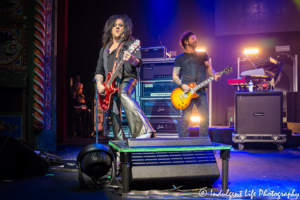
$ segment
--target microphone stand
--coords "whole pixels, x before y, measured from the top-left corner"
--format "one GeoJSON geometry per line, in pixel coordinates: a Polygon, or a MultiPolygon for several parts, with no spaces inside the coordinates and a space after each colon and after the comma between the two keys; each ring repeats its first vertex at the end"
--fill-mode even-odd
{"type": "Polygon", "coordinates": [[[257,69],[256,65],[250,60],[249,56],[246,55],[240,52],[240,55],[242,55],[253,65],[255,69],[257,69]]]}
{"type": "MultiPolygon", "coordinates": [[[[96,93],[95,91],[96,95],[95,93],[96,107],[96,143],[98,143],[98,98],[97,87],[97,83],[96,86],[96,93]]],[[[95,77],[93,80],[95,81],[95,77]]]]}

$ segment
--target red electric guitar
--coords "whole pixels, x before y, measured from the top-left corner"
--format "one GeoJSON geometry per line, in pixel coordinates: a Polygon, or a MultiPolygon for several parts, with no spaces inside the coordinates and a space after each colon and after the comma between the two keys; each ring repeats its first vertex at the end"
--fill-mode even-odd
{"type": "MultiPolygon", "coordinates": [[[[114,73],[110,72],[107,74],[106,81],[107,82],[103,83],[104,89],[105,87],[104,93],[100,94],[99,92],[98,94],[100,105],[104,112],[112,108],[113,104],[113,94],[119,90],[118,88],[115,88],[115,84],[117,75],[125,61],[123,59],[118,66],[116,68],[114,73]]],[[[138,40],[134,40],[136,41],[132,44],[130,46],[128,50],[126,50],[127,52],[132,53],[140,46],[140,41],[138,40]]]]}

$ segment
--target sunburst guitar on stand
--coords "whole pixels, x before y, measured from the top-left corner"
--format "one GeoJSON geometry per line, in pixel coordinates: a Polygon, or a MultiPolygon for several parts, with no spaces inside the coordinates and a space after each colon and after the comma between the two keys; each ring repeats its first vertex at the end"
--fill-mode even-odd
{"type": "MultiPolygon", "coordinates": [[[[104,112],[105,111],[109,110],[112,108],[113,104],[113,94],[117,92],[118,92],[119,89],[115,87],[116,79],[117,75],[125,61],[123,59],[116,68],[114,73],[109,72],[107,75],[105,84],[104,82],[103,84],[104,88],[105,88],[103,93],[102,94],[98,93],[99,101],[100,105],[104,112]]],[[[140,45],[140,41],[139,40],[135,40],[135,42],[129,46],[128,50],[126,50],[127,52],[132,53],[138,49],[140,45]]]]}
{"type": "MultiPolygon", "coordinates": [[[[192,99],[197,97],[200,96],[196,94],[196,91],[208,84],[210,82],[214,80],[214,76],[211,77],[197,85],[194,83],[193,82],[188,85],[191,88],[189,92],[188,93],[184,93],[184,91],[180,88],[176,88],[171,94],[171,101],[175,108],[180,109],[184,109],[188,107],[192,99]]],[[[232,72],[232,68],[231,66],[227,66],[223,71],[216,73],[219,75],[228,74],[232,72]]]]}

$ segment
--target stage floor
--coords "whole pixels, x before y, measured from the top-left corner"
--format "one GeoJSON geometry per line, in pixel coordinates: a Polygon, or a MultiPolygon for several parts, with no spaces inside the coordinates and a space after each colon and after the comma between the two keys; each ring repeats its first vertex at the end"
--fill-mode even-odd
{"type": "MultiPolygon", "coordinates": [[[[253,194],[255,200],[260,194],[260,199],[265,196],[270,196],[272,191],[286,193],[300,193],[300,152],[299,148],[291,149],[285,149],[279,152],[274,144],[262,144],[259,146],[245,148],[244,150],[232,149],[229,161],[229,188],[231,192],[236,192],[243,195],[241,198],[250,198],[253,194]]],[[[0,182],[0,195],[1,199],[52,199],[50,200],[67,199],[122,199],[121,195],[116,194],[110,189],[87,191],[79,191],[78,186],[78,174],[73,172],[59,171],[50,169],[45,177],[40,177],[14,182],[0,182]]],[[[94,138],[86,139],[78,137],[73,138],[69,138],[66,143],[58,145],[60,156],[66,159],[76,158],[80,150],[87,145],[95,142],[94,138]]],[[[214,183],[213,187],[219,191],[222,187],[222,179],[220,178],[214,183]]],[[[216,150],[216,158],[220,172],[222,162],[219,155],[220,151],[216,150]]],[[[195,197],[169,197],[168,198],[177,199],[195,199],[195,197]]],[[[140,195],[139,198],[143,197],[148,198],[152,195],[140,195]]],[[[137,196],[129,196],[123,199],[132,199],[137,196]]],[[[162,196],[151,196],[154,198],[167,198],[162,196]]],[[[103,139],[99,141],[107,144],[107,140],[103,139]]],[[[230,199],[223,196],[222,199],[230,199]]],[[[277,199],[274,195],[271,199],[277,199]]],[[[295,196],[289,198],[294,200],[295,196]]],[[[221,198],[216,196],[213,198],[221,198]]]]}

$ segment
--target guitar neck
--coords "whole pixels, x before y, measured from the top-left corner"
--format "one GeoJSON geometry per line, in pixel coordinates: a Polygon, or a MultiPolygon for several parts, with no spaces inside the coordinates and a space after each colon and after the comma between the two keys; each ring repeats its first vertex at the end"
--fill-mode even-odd
{"type": "Polygon", "coordinates": [[[111,85],[113,80],[117,77],[117,75],[125,61],[123,59],[120,64],[119,64],[115,70],[115,71],[112,76],[108,83],[108,85],[111,85]]]}
{"type": "MultiPolygon", "coordinates": [[[[125,61],[122,58],[122,60],[116,68],[107,84],[108,85],[112,85],[112,83],[116,78],[118,74],[118,73],[122,67],[125,61]]],[[[128,50],[126,50],[127,52],[132,53],[137,49],[140,44],[140,41],[139,40],[135,40],[135,42],[129,46],[128,50]]]]}
{"type": "MultiPolygon", "coordinates": [[[[214,77],[213,76],[204,81],[199,84],[192,89],[195,91],[196,91],[201,88],[208,84],[209,83],[214,80],[214,77]]],[[[222,75],[226,72],[221,71],[223,72],[220,72],[217,74],[222,75]]]]}

